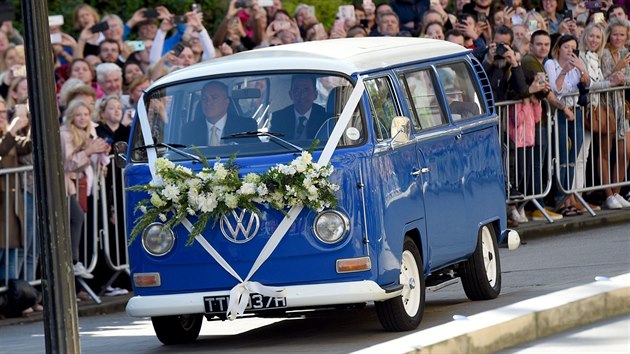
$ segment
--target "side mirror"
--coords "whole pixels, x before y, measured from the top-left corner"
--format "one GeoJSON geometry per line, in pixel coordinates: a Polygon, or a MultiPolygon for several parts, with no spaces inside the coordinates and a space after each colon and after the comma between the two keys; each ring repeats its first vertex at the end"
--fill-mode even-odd
{"type": "Polygon", "coordinates": [[[128,145],[127,142],[121,141],[117,141],[119,142],[114,143],[113,148],[114,152],[115,164],[118,168],[122,168],[121,169],[126,167],[127,163],[126,153],[128,149],[128,145]]]}
{"type": "Polygon", "coordinates": [[[392,141],[390,144],[390,148],[393,148],[393,142],[400,143],[404,143],[410,140],[411,125],[410,118],[403,116],[397,116],[393,118],[390,129],[390,132],[392,136],[392,141]]]}

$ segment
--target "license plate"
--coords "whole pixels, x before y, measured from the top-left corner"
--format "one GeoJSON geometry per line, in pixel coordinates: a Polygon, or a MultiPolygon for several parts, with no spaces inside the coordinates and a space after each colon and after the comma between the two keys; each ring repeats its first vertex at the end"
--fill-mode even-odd
{"type": "MultiPolygon", "coordinates": [[[[250,299],[246,310],[252,311],[253,310],[259,310],[281,308],[287,307],[286,298],[284,297],[270,297],[255,293],[250,295],[250,299]]],[[[225,314],[227,310],[229,302],[229,296],[206,296],[204,298],[205,314],[225,314]]]]}

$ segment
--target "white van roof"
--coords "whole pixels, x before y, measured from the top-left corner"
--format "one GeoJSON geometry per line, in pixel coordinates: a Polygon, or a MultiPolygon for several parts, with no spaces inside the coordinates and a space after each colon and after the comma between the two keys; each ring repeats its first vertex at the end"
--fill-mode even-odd
{"type": "Polygon", "coordinates": [[[416,61],[429,60],[449,55],[466,52],[468,49],[456,44],[441,40],[401,37],[367,37],[363,38],[350,38],[315,41],[270,47],[247,51],[221,58],[214,59],[179,70],[157,81],[154,86],[212,75],[216,75],[275,70],[316,70],[339,72],[349,75],[416,61]]]}

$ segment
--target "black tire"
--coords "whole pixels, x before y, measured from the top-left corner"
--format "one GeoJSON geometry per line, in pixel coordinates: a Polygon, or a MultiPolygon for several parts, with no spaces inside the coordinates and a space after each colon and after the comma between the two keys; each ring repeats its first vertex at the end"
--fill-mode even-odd
{"type": "Polygon", "coordinates": [[[198,337],[203,320],[203,316],[199,314],[164,316],[151,318],[154,329],[159,340],[166,345],[191,343],[195,341],[198,337]]]}
{"type": "Polygon", "coordinates": [[[407,331],[416,329],[422,320],[425,304],[425,284],[422,260],[418,249],[415,243],[409,238],[405,238],[402,259],[400,278],[400,282],[403,286],[403,291],[401,295],[385,301],[379,302],[375,302],[375,308],[380,322],[384,329],[388,331],[407,331]]]}
{"type": "Polygon", "coordinates": [[[494,299],[499,295],[501,288],[501,268],[495,229],[492,225],[485,225],[479,230],[476,249],[470,258],[464,262],[461,274],[461,279],[465,293],[469,299],[474,301],[494,299]]]}

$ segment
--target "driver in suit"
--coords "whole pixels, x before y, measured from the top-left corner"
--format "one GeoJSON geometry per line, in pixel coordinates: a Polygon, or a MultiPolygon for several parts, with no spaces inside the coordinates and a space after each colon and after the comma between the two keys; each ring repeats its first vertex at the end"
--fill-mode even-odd
{"type": "Polygon", "coordinates": [[[257,131],[258,128],[256,123],[253,119],[239,116],[233,109],[229,109],[231,103],[228,93],[228,89],[226,85],[218,81],[211,81],[202,88],[199,105],[204,119],[197,118],[187,126],[187,131],[192,133],[190,144],[200,146],[216,146],[222,144],[222,138],[228,135],[239,133],[257,131]]]}
{"type": "Polygon", "coordinates": [[[320,128],[326,120],[326,113],[323,107],[314,103],[318,95],[316,87],[316,80],[314,76],[297,74],[292,77],[289,96],[293,104],[286,107],[272,114],[270,131],[284,134],[283,138],[288,139],[310,139],[314,138],[320,128]]]}

